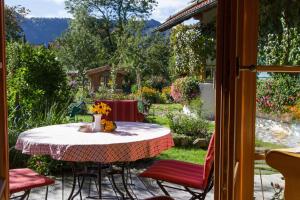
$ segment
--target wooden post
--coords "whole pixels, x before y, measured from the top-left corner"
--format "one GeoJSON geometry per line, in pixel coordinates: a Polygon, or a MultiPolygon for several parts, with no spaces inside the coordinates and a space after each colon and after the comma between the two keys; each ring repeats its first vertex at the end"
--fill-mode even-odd
{"type": "Polygon", "coordinates": [[[7,200],[9,199],[8,182],[8,171],[9,167],[8,150],[8,141],[7,122],[7,118],[6,95],[6,78],[5,47],[5,43],[4,20],[4,1],[2,0],[0,2],[1,3],[0,8],[0,38],[0,73],[0,164],[0,177],[3,178],[4,182],[4,188],[2,196],[0,193],[0,199],[3,200],[7,200]]]}
{"type": "Polygon", "coordinates": [[[240,72],[237,63],[239,57],[242,65],[256,65],[257,48],[258,22],[258,0],[246,1],[248,0],[232,0],[230,1],[218,1],[217,34],[217,56],[216,79],[216,148],[215,162],[216,164],[215,173],[215,192],[214,196],[216,200],[230,200],[234,199],[253,200],[254,162],[255,116],[256,78],[256,74],[252,72],[240,72]]]}

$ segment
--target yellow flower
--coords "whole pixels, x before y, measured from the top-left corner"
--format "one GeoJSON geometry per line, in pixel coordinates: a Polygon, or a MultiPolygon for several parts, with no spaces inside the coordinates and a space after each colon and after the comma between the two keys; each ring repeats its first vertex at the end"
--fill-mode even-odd
{"type": "Polygon", "coordinates": [[[106,104],[102,102],[96,102],[91,108],[90,106],[90,111],[95,114],[97,114],[108,115],[111,110],[111,108],[106,104]]]}
{"type": "Polygon", "coordinates": [[[113,132],[114,131],[116,127],[114,122],[112,121],[105,121],[104,130],[106,132],[113,132]]]}

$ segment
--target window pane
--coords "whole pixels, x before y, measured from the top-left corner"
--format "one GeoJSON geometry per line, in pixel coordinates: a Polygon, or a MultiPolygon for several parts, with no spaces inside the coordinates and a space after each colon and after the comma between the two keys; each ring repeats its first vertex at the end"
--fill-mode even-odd
{"type": "MultiPolygon", "coordinates": [[[[268,150],[282,148],[296,147],[300,145],[300,83],[299,74],[279,73],[262,73],[258,75],[257,84],[256,135],[256,151],[263,153],[268,150]]],[[[266,164],[264,160],[255,160],[255,193],[256,199],[262,199],[261,184],[261,177],[263,182],[264,195],[265,199],[272,199],[275,194],[274,189],[271,184],[279,184],[279,186],[283,186],[284,182],[281,174],[266,164]]],[[[280,188],[275,189],[279,192],[280,188]]]]}

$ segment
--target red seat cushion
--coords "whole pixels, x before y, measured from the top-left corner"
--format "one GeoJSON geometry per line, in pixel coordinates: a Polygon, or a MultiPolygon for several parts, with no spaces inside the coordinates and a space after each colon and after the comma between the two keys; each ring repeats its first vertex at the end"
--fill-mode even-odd
{"type": "Polygon", "coordinates": [[[9,186],[10,194],[11,194],[35,188],[49,185],[54,184],[54,180],[41,175],[40,175],[32,170],[27,168],[23,168],[25,169],[13,169],[9,170],[9,186]]]}
{"type": "Polygon", "coordinates": [[[147,169],[147,170],[140,174],[141,177],[153,178],[153,179],[165,181],[172,183],[178,184],[183,186],[190,187],[203,190],[206,188],[211,170],[212,170],[214,159],[215,137],[214,133],[211,138],[206,157],[204,166],[196,164],[179,161],[173,160],[164,160],[158,161],[147,169]]]}
{"type": "Polygon", "coordinates": [[[144,172],[139,175],[142,177],[153,178],[153,179],[166,181],[188,187],[190,187],[204,190],[203,179],[204,166],[196,164],[179,161],[173,160],[160,160],[162,161],[158,161],[151,166],[144,172]]]}

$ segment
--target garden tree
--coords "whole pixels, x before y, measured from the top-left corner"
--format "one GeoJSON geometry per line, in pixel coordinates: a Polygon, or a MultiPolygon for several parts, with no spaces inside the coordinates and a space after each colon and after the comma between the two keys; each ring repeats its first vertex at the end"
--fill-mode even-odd
{"type": "Polygon", "coordinates": [[[215,58],[215,33],[214,24],[202,25],[203,24],[195,26],[187,25],[179,25],[172,30],[170,38],[172,50],[172,56],[170,60],[170,66],[174,77],[190,75],[198,75],[202,81],[205,77],[205,68],[207,59],[211,59],[215,58]]]}
{"type": "Polygon", "coordinates": [[[169,85],[170,79],[168,64],[170,55],[170,50],[169,39],[163,36],[162,34],[157,33],[155,34],[151,34],[146,37],[146,43],[148,43],[148,46],[146,50],[146,55],[147,57],[145,61],[145,67],[142,73],[142,82],[144,86],[146,86],[157,89],[157,90],[161,91],[163,87],[169,85]]]}
{"type": "Polygon", "coordinates": [[[115,63],[118,63],[118,66],[125,66],[134,72],[136,76],[136,82],[138,87],[138,91],[141,91],[143,78],[153,75],[166,74],[167,72],[162,68],[166,68],[168,60],[168,44],[166,40],[160,35],[156,34],[157,35],[148,34],[143,32],[145,25],[143,21],[130,20],[127,26],[124,27],[124,32],[122,36],[118,38],[118,46],[115,56],[115,63]]]}
{"type": "Polygon", "coordinates": [[[74,13],[82,7],[86,7],[90,15],[95,17],[101,21],[99,29],[103,30],[104,34],[109,42],[109,50],[114,51],[116,46],[114,38],[114,34],[121,35],[128,20],[134,17],[140,18],[144,18],[150,15],[153,10],[154,6],[157,4],[156,0],[66,0],[66,8],[69,12],[74,13]]]}
{"type": "Polygon", "coordinates": [[[260,0],[260,32],[259,30],[260,36],[260,42],[264,42],[268,34],[272,33],[273,34],[279,34],[283,33],[284,29],[283,31],[282,20],[283,20],[285,24],[285,27],[289,29],[291,27],[300,27],[300,1],[296,0],[260,0]]]}
{"type": "Polygon", "coordinates": [[[259,47],[259,63],[266,65],[300,65],[300,50],[299,46],[300,42],[300,27],[288,27],[284,18],[280,18],[282,33],[270,33],[265,36],[264,41],[265,39],[264,45],[259,47]]]}
{"type": "Polygon", "coordinates": [[[82,8],[76,10],[75,17],[71,22],[70,26],[68,30],[62,37],[58,39],[57,43],[58,49],[57,53],[58,59],[63,65],[67,70],[73,70],[78,71],[81,86],[84,90],[86,87],[86,71],[89,69],[95,68],[107,63],[104,62],[108,59],[107,54],[104,47],[101,39],[90,32],[86,27],[92,19],[87,14],[86,9],[82,8]]]}
{"type": "Polygon", "coordinates": [[[14,41],[21,40],[23,37],[24,39],[24,33],[22,28],[21,27],[21,23],[24,18],[29,12],[29,10],[24,7],[18,6],[11,6],[5,5],[5,10],[4,8],[5,14],[5,28],[6,40],[9,41],[14,41]]]}
{"type": "Polygon", "coordinates": [[[56,60],[55,53],[48,49],[42,46],[40,47],[34,47],[28,44],[13,42],[7,44],[7,63],[8,105],[10,114],[17,107],[21,108],[22,112],[28,114],[28,115],[39,112],[43,112],[56,103],[60,109],[64,107],[66,103],[68,103],[71,97],[67,84],[66,74],[59,62],[56,60]]]}

